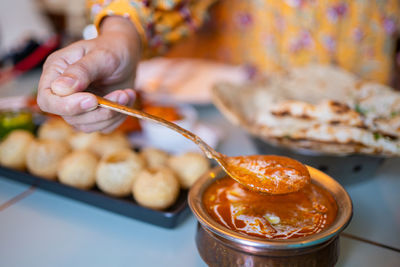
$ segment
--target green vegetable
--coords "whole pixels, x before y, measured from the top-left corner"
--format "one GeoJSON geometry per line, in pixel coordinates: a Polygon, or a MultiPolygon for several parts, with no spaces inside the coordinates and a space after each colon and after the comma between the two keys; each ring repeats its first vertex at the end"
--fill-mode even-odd
{"type": "Polygon", "coordinates": [[[27,130],[31,132],[33,132],[35,127],[33,121],[32,114],[28,112],[23,111],[13,112],[7,111],[5,112],[1,112],[0,115],[0,139],[4,138],[7,134],[16,129],[22,129],[27,130]]]}
{"type": "Polygon", "coordinates": [[[356,104],[355,107],[355,111],[363,115],[365,115],[367,112],[368,111],[364,109],[358,104],[356,104]]]}
{"type": "Polygon", "coordinates": [[[277,216],[273,214],[265,214],[264,217],[266,219],[273,225],[279,224],[280,222],[280,218],[277,216]]]}
{"type": "Polygon", "coordinates": [[[397,116],[400,115],[400,111],[392,111],[390,115],[392,119],[393,118],[397,116]]]}
{"type": "Polygon", "coordinates": [[[374,133],[374,138],[376,141],[383,137],[380,133],[374,133]]]}

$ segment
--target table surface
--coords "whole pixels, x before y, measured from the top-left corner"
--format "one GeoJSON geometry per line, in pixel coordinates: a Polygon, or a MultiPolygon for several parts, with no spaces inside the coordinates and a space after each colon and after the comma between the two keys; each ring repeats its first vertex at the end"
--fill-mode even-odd
{"type": "MultiPolygon", "coordinates": [[[[61,196],[0,177],[0,266],[15,267],[23,266],[58,267],[83,266],[206,266],[200,257],[195,246],[194,238],[197,224],[195,218],[191,215],[175,229],[165,229],[147,224],[84,204],[61,196]]],[[[362,182],[345,186],[353,201],[354,213],[351,223],[341,236],[340,245],[340,256],[337,266],[400,266],[400,159],[387,159],[374,177],[368,177],[362,182]]],[[[231,125],[211,106],[198,108],[201,121],[223,129],[223,137],[219,146],[220,151],[229,155],[250,154],[256,153],[255,147],[245,133],[231,125]]],[[[0,88],[0,96],[30,93],[38,78],[38,73],[32,73],[0,88]]]]}

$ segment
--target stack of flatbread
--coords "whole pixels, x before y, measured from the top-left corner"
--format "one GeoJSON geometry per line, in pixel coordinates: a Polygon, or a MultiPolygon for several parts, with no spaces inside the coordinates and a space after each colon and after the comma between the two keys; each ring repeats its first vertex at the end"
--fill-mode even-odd
{"type": "Polygon", "coordinates": [[[230,121],[245,128],[254,135],[270,143],[297,149],[304,149],[329,154],[343,155],[356,153],[387,156],[400,156],[400,94],[388,86],[359,80],[355,75],[333,66],[311,65],[293,69],[267,77],[262,80],[238,86],[226,83],[222,83],[215,86],[213,92],[213,99],[215,104],[230,121]]]}

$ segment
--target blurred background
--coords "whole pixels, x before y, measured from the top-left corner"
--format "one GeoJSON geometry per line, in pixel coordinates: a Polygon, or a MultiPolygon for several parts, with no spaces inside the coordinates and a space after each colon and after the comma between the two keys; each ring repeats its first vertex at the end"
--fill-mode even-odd
{"type": "MultiPolygon", "coordinates": [[[[313,60],[322,63],[337,64],[364,78],[370,78],[375,81],[388,83],[397,89],[400,88],[399,76],[400,70],[400,42],[398,38],[398,17],[395,13],[396,6],[393,1],[377,1],[370,5],[362,1],[354,3],[327,1],[316,7],[313,1],[285,1],[279,4],[265,1],[262,12],[257,13],[257,3],[245,3],[241,1],[217,1],[209,10],[209,14],[201,27],[196,33],[172,46],[164,55],[168,57],[203,58],[232,64],[245,66],[249,75],[259,72],[269,71],[303,64],[313,60]],[[333,57],[329,53],[333,49],[337,55],[333,57]],[[294,21],[299,21],[298,29],[294,21]],[[355,60],[346,60],[346,56],[355,60]]],[[[95,28],[91,24],[87,0],[3,0],[0,4],[0,66],[14,65],[41,45],[46,47],[45,51],[27,66],[19,66],[25,71],[39,64],[37,62],[55,49],[82,38],[88,39],[96,36],[95,28]]],[[[3,78],[5,73],[0,73],[0,85],[3,78]]]]}
{"type": "Polygon", "coordinates": [[[27,39],[33,39],[39,42],[43,42],[48,38],[55,34],[62,34],[72,39],[77,39],[82,37],[82,32],[84,28],[88,23],[88,19],[85,9],[85,0],[17,0],[13,1],[9,0],[5,0],[0,2],[0,32],[1,36],[0,47],[0,54],[3,56],[23,43],[27,39]]]}
{"type": "MultiPolygon", "coordinates": [[[[211,146],[228,155],[274,154],[289,156],[332,176],[348,191],[353,201],[354,211],[352,222],[342,236],[338,266],[400,266],[400,211],[398,207],[400,182],[400,52],[400,2],[395,0],[221,0],[213,2],[195,34],[174,37],[179,41],[158,57],[143,60],[138,67],[135,87],[139,93],[134,107],[178,124],[198,135],[211,146]]],[[[93,266],[130,266],[134,258],[136,266],[206,266],[196,250],[194,239],[198,223],[190,214],[186,199],[189,187],[212,166],[190,141],[167,129],[130,118],[111,134],[78,132],[58,117],[40,111],[36,104],[36,93],[43,62],[51,53],[77,40],[94,38],[97,33],[91,22],[86,0],[0,0],[0,237],[0,266],[80,266],[93,266]],[[107,152],[117,156],[124,150],[130,161],[166,166],[174,173],[172,199],[161,211],[148,209],[140,204],[130,185],[127,193],[117,197],[98,185],[100,175],[91,173],[83,190],[80,179],[62,179],[56,167],[48,178],[40,172],[47,163],[47,153],[40,155],[34,149],[29,155],[44,165],[31,167],[27,165],[26,146],[18,137],[18,129],[28,132],[27,144],[54,139],[71,148],[68,153],[56,146],[48,149],[56,155],[53,165],[69,160],[65,166],[88,169],[88,163],[73,157],[80,149],[86,149],[98,159],[92,169],[105,162],[107,152]],[[118,213],[143,222],[127,219],[113,214],[118,213]],[[9,162],[9,158],[17,158],[19,166],[9,162]],[[106,213],[91,206],[103,208],[114,213],[106,213]],[[175,230],[153,228],[153,224],[161,226],[175,230]],[[77,200],[70,203],[64,196],[77,200]],[[39,187],[54,193],[50,195],[39,187]]],[[[151,0],[149,5],[179,2],[151,0]]],[[[179,10],[180,19],[187,22],[187,13],[179,10]]],[[[183,3],[204,3],[213,1],[195,0],[183,3]]]]}
{"type": "Polygon", "coordinates": [[[74,0],[70,1],[60,0],[3,0],[0,4],[0,85],[4,85],[6,89],[2,89],[4,95],[15,94],[19,94],[27,90],[25,89],[18,89],[8,90],[10,81],[16,77],[24,73],[28,73],[32,70],[40,68],[46,57],[55,50],[77,39],[81,39],[83,30],[88,23],[88,17],[85,10],[85,0],[74,0]]]}

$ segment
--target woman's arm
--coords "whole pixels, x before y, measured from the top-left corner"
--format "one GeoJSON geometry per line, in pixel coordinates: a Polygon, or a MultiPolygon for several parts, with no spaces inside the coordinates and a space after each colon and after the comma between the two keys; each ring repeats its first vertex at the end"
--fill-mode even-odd
{"type": "Polygon", "coordinates": [[[137,65],[143,53],[150,54],[163,52],[173,43],[192,32],[203,22],[207,8],[214,0],[173,0],[167,1],[163,0],[141,1],[115,0],[113,1],[90,1],[89,6],[99,33],[96,39],[77,42],[52,54],[45,63],[39,85],[37,102],[43,111],[60,115],[69,123],[78,129],[87,132],[98,131],[109,132],[116,128],[125,119],[122,115],[112,111],[101,108],[96,109],[97,101],[92,92],[124,105],[134,102],[135,95],[133,89],[117,90],[115,89],[133,88],[137,65]]]}
{"type": "Polygon", "coordinates": [[[89,90],[99,95],[103,95],[110,100],[117,101],[121,104],[126,105],[133,101],[135,97],[133,90],[129,89],[121,90],[115,89],[132,88],[134,83],[137,63],[140,58],[141,51],[140,38],[134,26],[128,19],[110,16],[104,19],[100,28],[100,35],[92,40],[79,41],[50,55],[44,66],[39,84],[37,101],[39,106],[43,111],[60,115],[69,123],[80,130],[88,132],[100,130],[107,132],[117,127],[125,119],[121,114],[104,109],[93,110],[97,107],[97,101],[94,95],[85,91],[89,90]]]}

